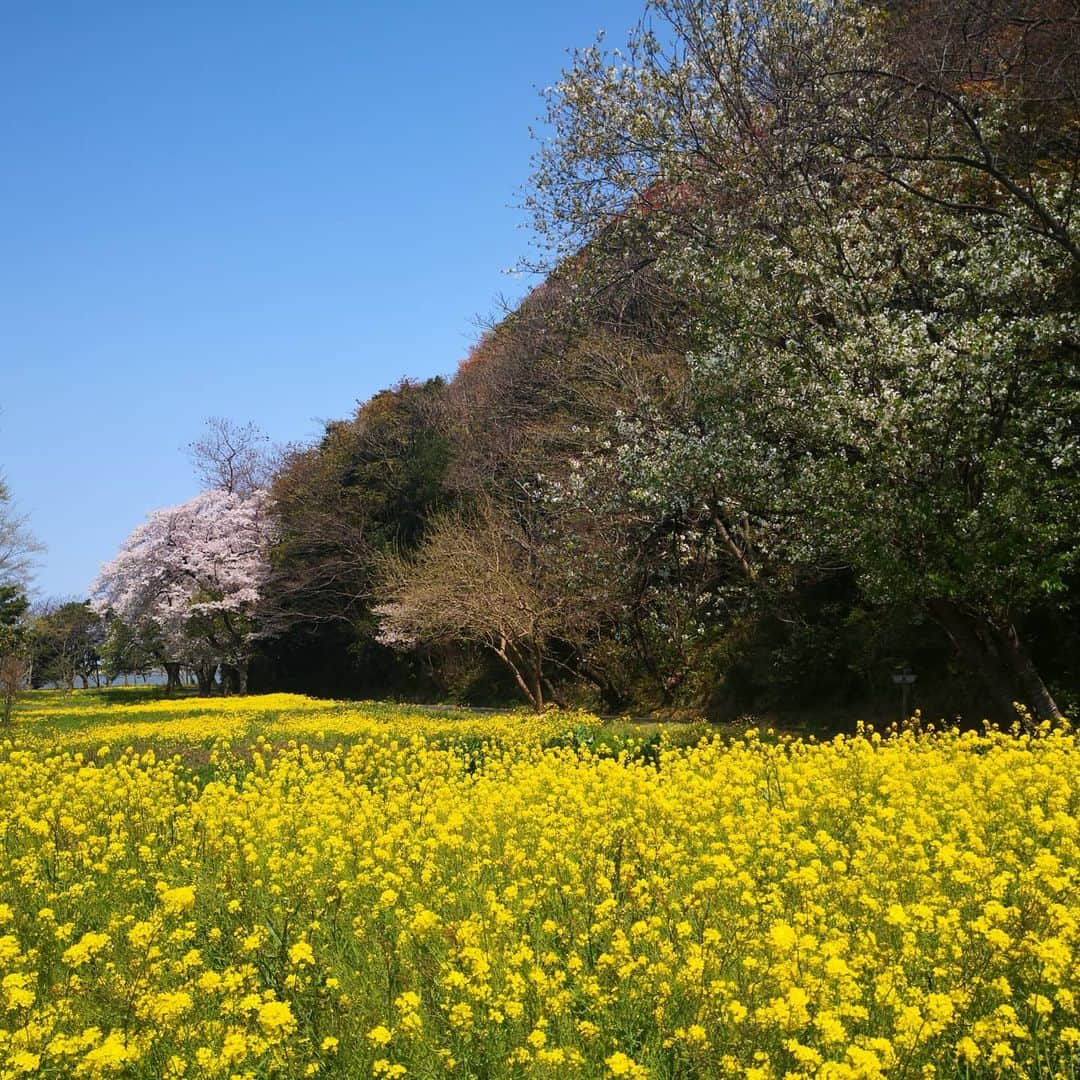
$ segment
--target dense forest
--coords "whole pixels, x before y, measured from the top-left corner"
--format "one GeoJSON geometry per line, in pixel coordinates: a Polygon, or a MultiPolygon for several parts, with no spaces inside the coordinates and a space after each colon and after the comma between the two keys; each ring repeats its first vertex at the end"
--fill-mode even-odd
{"type": "Polygon", "coordinates": [[[316,444],[270,452],[254,427],[214,420],[192,451],[206,485],[195,501],[153,513],[103,571],[90,599],[30,612],[9,583],[6,654],[34,654],[34,678],[65,680],[163,667],[172,682],[193,671],[203,692],[277,688],[329,695],[482,703],[581,704],[605,712],[696,713],[718,718],[802,708],[895,715],[900,673],[918,677],[915,699],[930,713],[1012,721],[1018,702],[1037,718],[1055,718],[1080,703],[1080,364],[1078,185],[1080,161],[1080,7],[1072,0],[734,0],[652,0],[639,29],[618,52],[600,43],[580,51],[547,96],[547,135],[534,160],[527,201],[541,245],[538,286],[481,337],[451,378],[400,382],[329,425],[316,444]]]}

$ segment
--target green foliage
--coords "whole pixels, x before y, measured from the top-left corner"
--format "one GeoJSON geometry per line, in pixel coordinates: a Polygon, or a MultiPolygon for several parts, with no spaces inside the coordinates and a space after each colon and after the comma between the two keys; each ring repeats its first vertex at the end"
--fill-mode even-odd
{"type": "Polygon", "coordinates": [[[29,601],[24,591],[18,584],[2,584],[0,588],[0,656],[20,650],[24,644],[26,631],[25,624],[25,617],[29,607],[29,601]]]}
{"type": "Polygon", "coordinates": [[[46,610],[33,619],[29,629],[29,646],[33,662],[33,679],[37,687],[51,681],[73,689],[77,677],[85,685],[99,669],[101,659],[99,649],[103,641],[104,631],[101,618],[86,602],[68,601],[46,610]]]}
{"type": "Polygon", "coordinates": [[[557,251],[566,241],[602,259],[615,233],[644,248],[662,273],[695,297],[697,346],[686,415],[667,422],[636,416],[621,425],[615,450],[620,473],[634,479],[624,501],[652,508],[656,523],[678,519],[687,544],[712,541],[743,592],[703,615],[769,610],[781,617],[791,589],[833,571],[850,572],[871,605],[924,608],[982,673],[1001,713],[1019,699],[1044,716],[1058,711],[1018,638],[1017,619],[1061,590],[1076,563],[1080,328],[1076,315],[1078,253],[1072,214],[1077,146],[1070,112],[1045,108],[1037,86],[1077,103],[1076,67],[1042,31],[1029,39],[994,8],[974,30],[941,29],[911,10],[882,11],[841,0],[811,7],[782,0],[715,6],[693,0],[662,0],[651,7],[678,44],[674,51],[644,29],[618,57],[594,48],[580,53],[550,98],[553,136],[538,158],[532,206],[557,251]],[[1003,66],[972,78],[989,42],[1003,66]],[[926,82],[913,84],[907,72],[926,70],[926,82]]]}
{"type": "Polygon", "coordinates": [[[1047,718],[1058,714],[1054,693],[1075,696],[1080,518],[1080,256],[1075,213],[1080,94],[1074,22],[1049,0],[1031,0],[1026,16],[986,0],[899,5],[783,0],[655,0],[624,50],[583,49],[548,94],[550,134],[537,157],[529,202],[552,265],[546,282],[481,339],[454,378],[383,390],[310,448],[290,454],[272,483],[279,528],[263,685],[410,696],[499,692],[476,650],[525,642],[504,685],[607,709],[708,707],[721,716],[791,704],[807,693],[824,702],[893,701],[892,670],[913,664],[929,697],[947,686],[949,701],[978,685],[968,711],[1010,720],[1014,700],[1047,718]],[[467,561],[483,516],[499,522],[500,542],[467,561]],[[476,613],[496,577],[504,582],[502,610],[476,613]],[[527,633],[507,633],[507,612],[532,619],[527,633]],[[383,571],[410,567],[409,589],[383,571]]]}

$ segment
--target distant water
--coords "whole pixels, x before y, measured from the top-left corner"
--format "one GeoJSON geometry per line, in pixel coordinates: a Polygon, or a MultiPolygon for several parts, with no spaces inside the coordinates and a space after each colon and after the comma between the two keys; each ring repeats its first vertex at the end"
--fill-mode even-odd
{"type": "MultiPolygon", "coordinates": [[[[110,681],[101,678],[100,682],[93,678],[88,681],[88,688],[103,688],[111,686],[164,686],[167,682],[167,676],[164,670],[157,669],[150,672],[145,676],[128,676],[126,680],[121,676],[117,677],[110,681]]],[[[66,689],[63,683],[49,682],[42,685],[42,689],[66,689]]],[[[81,680],[76,679],[75,685],[76,689],[82,688],[81,680]]],[[[191,678],[190,682],[185,680],[185,685],[196,685],[195,680],[191,678]]]]}

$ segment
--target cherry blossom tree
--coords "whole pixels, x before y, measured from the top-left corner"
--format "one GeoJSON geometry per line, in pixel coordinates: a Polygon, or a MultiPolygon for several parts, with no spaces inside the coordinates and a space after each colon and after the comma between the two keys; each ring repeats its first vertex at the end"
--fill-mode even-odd
{"type": "Polygon", "coordinates": [[[103,567],[92,589],[93,606],[135,629],[169,671],[170,684],[176,683],[181,665],[195,671],[201,693],[209,693],[219,665],[226,685],[240,692],[246,691],[246,672],[259,625],[256,611],[268,572],[267,549],[272,534],[266,495],[259,490],[247,495],[211,489],[180,505],[154,511],[126,540],[117,556],[103,567]]]}
{"type": "Polygon", "coordinates": [[[207,488],[245,495],[267,485],[273,472],[273,453],[268,437],[251,422],[240,424],[223,417],[210,417],[205,421],[202,435],[188,446],[189,457],[201,482],[207,488]]]}

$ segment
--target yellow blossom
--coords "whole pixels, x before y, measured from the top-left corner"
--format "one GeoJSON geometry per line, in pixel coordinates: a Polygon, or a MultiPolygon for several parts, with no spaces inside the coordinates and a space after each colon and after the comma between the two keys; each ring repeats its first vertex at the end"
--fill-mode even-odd
{"type": "Polygon", "coordinates": [[[272,1036],[285,1036],[295,1030],[296,1022],[288,1003],[272,1000],[260,1006],[258,1010],[258,1021],[263,1029],[272,1036]]]}
{"type": "Polygon", "coordinates": [[[385,1046],[393,1039],[393,1033],[390,1029],[383,1025],[378,1025],[367,1032],[367,1040],[373,1045],[379,1047],[385,1046]]]}
{"type": "Polygon", "coordinates": [[[196,895],[195,886],[188,885],[169,888],[163,888],[160,894],[161,903],[167,913],[174,914],[180,914],[191,910],[195,903],[196,895]]]}

